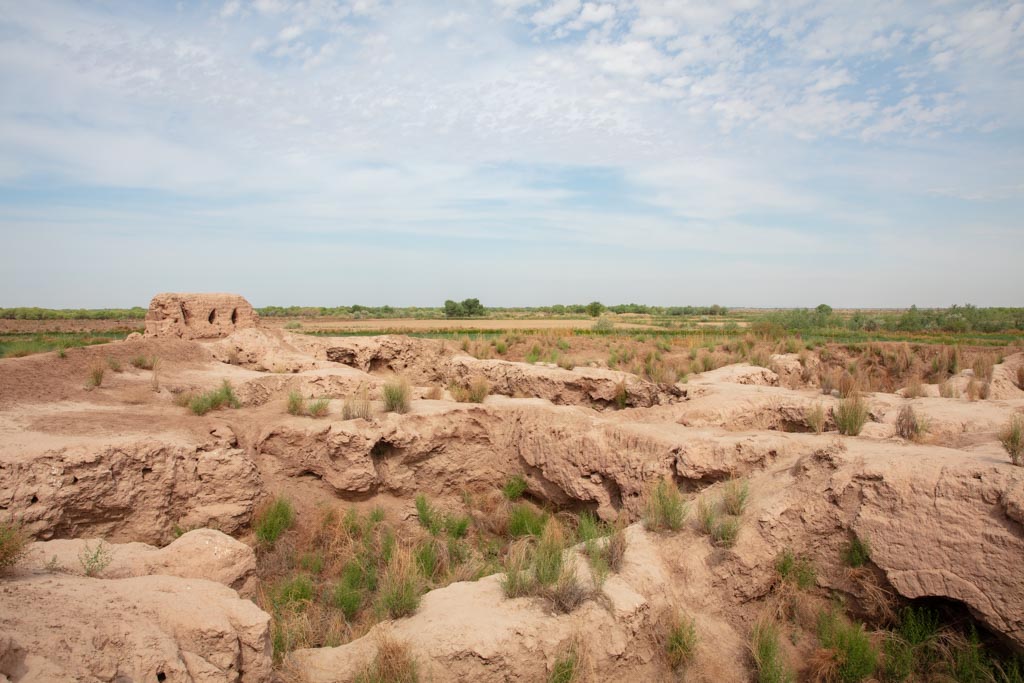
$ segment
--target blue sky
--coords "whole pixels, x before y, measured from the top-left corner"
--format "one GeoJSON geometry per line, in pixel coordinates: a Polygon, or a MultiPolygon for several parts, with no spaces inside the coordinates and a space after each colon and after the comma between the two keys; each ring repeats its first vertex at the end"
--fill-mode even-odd
{"type": "Polygon", "coordinates": [[[1024,305],[1024,3],[707,0],[386,2],[382,0],[213,0],[194,2],[0,2],[0,306],[35,305],[58,307],[144,305],[155,291],[235,291],[259,305],[439,305],[446,298],[478,297],[487,305],[536,305],[587,301],[782,306],[1024,305]]]}

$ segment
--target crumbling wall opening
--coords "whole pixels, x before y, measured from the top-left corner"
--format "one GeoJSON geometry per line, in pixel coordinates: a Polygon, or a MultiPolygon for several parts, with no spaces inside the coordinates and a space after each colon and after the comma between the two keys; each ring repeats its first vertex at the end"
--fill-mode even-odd
{"type": "Polygon", "coordinates": [[[211,310],[208,317],[208,321],[210,324],[214,324],[216,316],[216,309],[212,309],[214,310],[211,310]]]}
{"type": "Polygon", "coordinates": [[[232,309],[232,312],[230,318],[231,323],[233,326],[237,324],[237,318],[238,314],[237,307],[232,309]]]}

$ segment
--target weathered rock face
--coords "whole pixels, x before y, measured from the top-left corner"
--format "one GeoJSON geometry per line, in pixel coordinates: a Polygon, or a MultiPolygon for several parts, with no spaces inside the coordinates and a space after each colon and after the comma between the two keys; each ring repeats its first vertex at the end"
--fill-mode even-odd
{"type": "Polygon", "coordinates": [[[249,302],[239,295],[223,293],[161,293],[152,298],[145,320],[145,335],[152,337],[172,337],[184,339],[200,339],[224,337],[238,329],[257,327],[260,319],[249,302]]]}
{"type": "Polygon", "coordinates": [[[142,576],[120,579],[104,579],[46,573],[15,576],[0,583],[0,673],[0,680],[25,681],[167,681],[215,683],[262,683],[271,679],[272,650],[269,632],[269,616],[250,601],[240,599],[235,591],[212,581],[165,576],[142,576]]]}
{"type": "Polygon", "coordinates": [[[100,448],[74,447],[6,461],[0,458],[0,506],[20,512],[21,518],[37,539],[77,535],[85,532],[111,539],[143,539],[153,542],[170,540],[172,527],[214,526],[230,534],[247,524],[262,486],[254,464],[238,449],[214,448],[208,451],[186,446],[171,446],[153,440],[100,448]]]}
{"type": "MultiPolygon", "coordinates": [[[[256,561],[253,549],[219,531],[204,528],[187,532],[170,544],[162,548],[136,542],[112,545],[108,544],[110,563],[101,573],[102,577],[110,579],[152,575],[158,575],[210,579],[239,591],[244,595],[250,595],[255,591],[256,561]]],[[[100,539],[69,539],[33,543],[24,565],[37,569],[57,566],[62,573],[86,575],[79,559],[83,553],[93,552],[99,547],[100,539]]]]}

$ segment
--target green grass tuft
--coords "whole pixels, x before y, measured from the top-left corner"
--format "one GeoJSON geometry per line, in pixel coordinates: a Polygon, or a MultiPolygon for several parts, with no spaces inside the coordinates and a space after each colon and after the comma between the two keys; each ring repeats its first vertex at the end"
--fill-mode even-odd
{"type": "Polygon", "coordinates": [[[842,557],[844,564],[849,567],[854,568],[861,567],[869,561],[870,557],[870,545],[867,540],[854,537],[843,550],[842,557]]]}
{"type": "Polygon", "coordinates": [[[854,392],[846,398],[842,399],[834,410],[834,418],[839,432],[844,435],[853,436],[858,436],[868,418],[868,409],[865,402],[858,393],[854,392]]]}
{"type": "Polygon", "coordinates": [[[528,487],[526,480],[520,475],[515,475],[508,479],[502,488],[502,492],[509,501],[519,500],[526,491],[528,487]]]}
{"type": "Polygon", "coordinates": [[[255,534],[258,541],[266,546],[273,546],[281,535],[293,525],[295,515],[293,506],[287,498],[279,497],[273,500],[257,517],[255,525],[255,534]]]}
{"type": "Polygon", "coordinates": [[[696,651],[697,638],[695,620],[676,614],[669,625],[665,646],[667,656],[671,667],[677,670],[682,668],[691,661],[696,651]]]}
{"type": "Polygon", "coordinates": [[[509,513],[508,529],[510,534],[515,537],[531,535],[539,537],[543,532],[548,519],[546,514],[525,503],[513,505],[509,513]]]}
{"type": "Polygon", "coordinates": [[[763,618],[753,625],[751,648],[757,671],[756,683],[795,683],[796,675],[785,660],[781,646],[778,626],[772,621],[763,618]]]}
{"type": "Polygon", "coordinates": [[[212,410],[220,409],[225,406],[233,408],[239,408],[241,404],[237,398],[229,382],[225,379],[219,388],[190,398],[188,404],[189,409],[196,415],[204,415],[212,410]]]}
{"type": "Polygon", "coordinates": [[[16,565],[27,553],[31,540],[21,523],[9,522],[0,522],[0,573],[16,565]]]}
{"type": "Polygon", "coordinates": [[[403,414],[408,412],[410,408],[410,399],[411,389],[408,381],[404,378],[398,378],[398,379],[385,383],[382,389],[382,393],[385,411],[403,414]]]}
{"type": "Polygon", "coordinates": [[[648,493],[644,514],[644,521],[646,528],[653,530],[667,529],[677,531],[682,527],[688,512],[688,507],[684,501],[682,495],[674,483],[667,479],[661,479],[648,493]]]}

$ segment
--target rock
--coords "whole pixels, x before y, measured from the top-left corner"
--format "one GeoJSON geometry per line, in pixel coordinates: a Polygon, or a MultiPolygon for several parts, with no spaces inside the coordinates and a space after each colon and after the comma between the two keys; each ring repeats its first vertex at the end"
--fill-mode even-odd
{"type": "Polygon", "coordinates": [[[174,337],[184,339],[203,339],[224,337],[238,329],[257,327],[260,319],[252,307],[242,296],[222,293],[162,293],[153,297],[145,318],[145,337],[174,337]]]}
{"type": "MultiPolygon", "coordinates": [[[[227,586],[247,595],[254,594],[256,577],[256,561],[253,549],[223,533],[212,529],[197,529],[185,533],[167,546],[160,548],[141,543],[107,544],[106,548],[111,562],[102,572],[102,577],[110,579],[152,575],[156,574],[186,578],[204,578],[227,586]]],[[[83,552],[95,551],[102,541],[98,539],[75,539],[38,542],[32,545],[25,565],[34,569],[57,567],[64,573],[86,575],[79,558],[83,552]]]]}
{"type": "Polygon", "coordinates": [[[272,651],[269,628],[269,616],[249,601],[240,599],[232,589],[211,581],[165,576],[143,576],[112,580],[55,574],[34,574],[10,578],[0,583],[0,675],[15,681],[172,681],[214,683],[262,683],[271,679],[272,651]]]}

